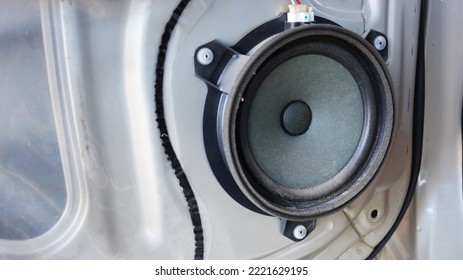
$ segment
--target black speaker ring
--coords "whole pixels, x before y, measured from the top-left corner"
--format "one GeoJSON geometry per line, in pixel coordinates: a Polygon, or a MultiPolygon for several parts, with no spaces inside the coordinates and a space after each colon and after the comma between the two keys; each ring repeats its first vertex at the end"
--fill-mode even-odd
{"type": "Polygon", "coordinates": [[[229,123],[225,124],[224,129],[225,136],[230,141],[229,145],[224,145],[225,155],[227,155],[227,162],[231,172],[237,180],[242,191],[258,206],[273,215],[288,219],[296,220],[319,217],[335,211],[359,194],[373,177],[380,166],[388,148],[391,136],[394,119],[393,106],[393,90],[392,81],[381,58],[376,52],[363,38],[352,32],[338,27],[322,25],[300,27],[273,37],[262,50],[257,51],[248,64],[247,70],[242,73],[239,78],[233,94],[234,102],[231,102],[231,107],[225,110],[226,119],[230,119],[229,123]],[[364,168],[352,176],[350,182],[339,187],[336,191],[332,192],[320,199],[310,200],[281,199],[277,203],[270,201],[260,193],[258,188],[249,181],[249,177],[240,167],[240,157],[236,142],[236,129],[237,109],[239,105],[239,100],[250,80],[249,73],[255,73],[268,57],[263,53],[277,49],[289,42],[294,42],[300,39],[314,36],[331,37],[345,42],[345,46],[357,50],[365,62],[364,68],[373,74],[373,79],[381,82],[376,86],[379,92],[377,102],[379,110],[377,115],[379,119],[379,125],[373,138],[375,142],[372,149],[365,162],[364,168]]]}

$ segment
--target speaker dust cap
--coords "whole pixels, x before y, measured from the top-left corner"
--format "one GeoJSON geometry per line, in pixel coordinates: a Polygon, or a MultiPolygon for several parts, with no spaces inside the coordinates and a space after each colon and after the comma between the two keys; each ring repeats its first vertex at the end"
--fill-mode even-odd
{"type": "Polygon", "coordinates": [[[310,25],[286,31],[272,38],[254,53],[238,78],[223,115],[224,123],[223,133],[225,158],[232,174],[241,189],[251,201],[268,213],[287,219],[298,220],[318,217],[334,211],[346,204],[363,190],[379,168],[385,156],[391,137],[393,121],[393,102],[392,83],[386,67],[382,59],[368,42],[356,34],[345,29],[327,25],[310,25]]]}

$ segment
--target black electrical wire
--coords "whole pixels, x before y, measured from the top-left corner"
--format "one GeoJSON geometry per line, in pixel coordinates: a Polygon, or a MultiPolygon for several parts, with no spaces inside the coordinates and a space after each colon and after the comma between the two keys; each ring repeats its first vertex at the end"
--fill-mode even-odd
{"type": "Polygon", "coordinates": [[[415,82],[413,126],[413,139],[411,176],[408,191],[402,208],[394,224],[385,237],[375,248],[367,259],[373,259],[381,251],[397,229],[405,214],[412,200],[416,187],[421,167],[421,162],[423,142],[424,115],[425,107],[425,37],[427,22],[428,0],[422,0],[421,2],[419,30],[416,73],[415,82]]]}
{"type": "Polygon", "coordinates": [[[182,0],[173,12],[165,27],[159,48],[155,73],[156,77],[155,84],[155,95],[156,119],[162,142],[165,152],[182,189],[187,202],[191,219],[193,226],[193,230],[195,238],[195,251],[194,260],[202,260],[204,257],[204,239],[202,225],[197,201],[188,179],[178,158],[173,148],[170,140],[165,118],[163,99],[164,67],[169,42],[173,31],[184,10],[190,1],[191,0],[182,0]]]}

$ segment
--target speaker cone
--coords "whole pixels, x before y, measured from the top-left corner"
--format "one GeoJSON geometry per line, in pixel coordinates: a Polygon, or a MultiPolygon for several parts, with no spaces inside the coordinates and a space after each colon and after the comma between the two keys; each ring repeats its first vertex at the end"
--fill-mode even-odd
{"type": "Polygon", "coordinates": [[[297,220],[319,217],[336,210],[347,203],[364,189],[377,171],[384,157],[390,141],[393,121],[392,83],[383,60],[363,38],[343,28],[325,25],[314,25],[292,29],[274,37],[254,54],[241,73],[230,95],[231,99],[223,113],[224,153],[229,169],[241,189],[251,201],[267,212],[286,219],[297,220]]]}

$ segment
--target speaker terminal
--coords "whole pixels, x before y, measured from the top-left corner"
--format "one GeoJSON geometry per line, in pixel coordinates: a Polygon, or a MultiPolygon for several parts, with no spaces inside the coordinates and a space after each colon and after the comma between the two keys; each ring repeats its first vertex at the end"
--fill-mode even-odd
{"type": "Polygon", "coordinates": [[[299,25],[303,23],[310,23],[315,21],[314,10],[313,12],[313,7],[303,4],[298,0],[293,0],[291,5],[288,5],[289,9],[289,11],[287,14],[287,23],[289,23],[290,27],[294,27],[299,25]]]}

